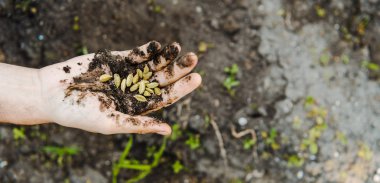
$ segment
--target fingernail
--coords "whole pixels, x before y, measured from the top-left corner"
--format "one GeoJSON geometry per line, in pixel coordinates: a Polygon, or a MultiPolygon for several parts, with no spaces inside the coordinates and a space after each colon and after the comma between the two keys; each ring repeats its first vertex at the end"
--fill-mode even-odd
{"type": "Polygon", "coordinates": [[[155,133],[165,136],[171,135],[166,131],[159,131],[155,133]]]}

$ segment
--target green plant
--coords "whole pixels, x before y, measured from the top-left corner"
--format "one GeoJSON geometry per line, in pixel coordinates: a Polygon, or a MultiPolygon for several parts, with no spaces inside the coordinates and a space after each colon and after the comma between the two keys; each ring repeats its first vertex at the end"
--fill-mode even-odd
{"type": "Polygon", "coordinates": [[[174,124],[172,127],[172,133],[169,138],[170,138],[170,140],[174,141],[181,137],[182,135],[182,133],[181,128],[179,124],[174,124]]]}
{"type": "Polygon", "coordinates": [[[72,27],[74,31],[79,31],[80,28],[79,23],[79,16],[75,16],[74,19],[74,23],[72,27]]]}
{"type": "Polygon", "coordinates": [[[370,61],[365,60],[361,62],[361,66],[364,68],[368,68],[366,69],[373,71],[378,71],[380,70],[380,66],[378,64],[370,62],[370,61]]]}
{"type": "Polygon", "coordinates": [[[320,63],[324,66],[328,65],[330,61],[331,57],[330,54],[324,53],[326,54],[322,54],[320,58],[320,63]]]}
{"type": "Polygon", "coordinates": [[[246,150],[251,149],[253,146],[254,144],[255,146],[256,142],[254,139],[250,138],[246,139],[244,139],[243,144],[243,148],[246,150]]]}
{"type": "Polygon", "coordinates": [[[315,7],[316,14],[320,17],[322,18],[326,16],[326,10],[318,5],[315,7]]]}
{"type": "Polygon", "coordinates": [[[230,67],[226,67],[224,68],[224,72],[228,74],[228,77],[224,80],[223,85],[227,90],[230,95],[233,96],[234,96],[236,91],[233,88],[240,85],[240,83],[237,79],[236,81],[236,76],[239,71],[239,68],[237,64],[234,64],[230,67]]]}
{"type": "Polygon", "coordinates": [[[373,156],[373,153],[368,145],[362,142],[358,145],[360,146],[358,153],[357,151],[357,155],[361,158],[365,160],[371,160],[373,156]]]}
{"type": "Polygon", "coordinates": [[[43,149],[44,152],[50,154],[54,160],[55,159],[56,159],[58,164],[61,166],[63,165],[63,161],[66,156],[69,159],[71,159],[71,156],[75,155],[79,153],[80,149],[76,147],[66,147],[48,146],[44,146],[43,149]]]}
{"type": "Polygon", "coordinates": [[[287,163],[289,167],[301,167],[304,163],[304,158],[300,157],[296,155],[290,155],[292,156],[288,157],[287,163]]]}
{"type": "Polygon", "coordinates": [[[113,175],[112,182],[115,183],[117,182],[117,176],[119,175],[120,169],[127,169],[136,170],[140,172],[134,177],[127,180],[126,182],[129,183],[137,182],[143,179],[148,175],[150,174],[152,169],[158,166],[160,160],[166,147],[167,137],[164,137],[162,143],[160,147],[157,151],[153,152],[150,153],[152,153],[151,158],[152,156],[153,160],[150,164],[145,164],[141,163],[137,160],[127,159],[127,157],[131,149],[133,142],[133,137],[131,136],[128,141],[126,146],[123,152],[118,161],[114,164],[113,169],[113,175]]]}
{"type": "Polygon", "coordinates": [[[177,174],[182,170],[183,170],[184,167],[179,160],[176,160],[174,164],[172,164],[172,168],[174,173],[177,174]]]}
{"type": "Polygon", "coordinates": [[[205,128],[208,128],[210,124],[211,120],[210,116],[211,115],[207,114],[204,116],[205,128]]]}
{"type": "Polygon", "coordinates": [[[200,42],[199,42],[198,46],[198,50],[201,54],[202,53],[206,52],[209,48],[213,48],[214,46],[214,44],[205,42],[206,41],[202,41],[200,42]]]}
{"type": "Polygon", "coordinates": [[[26,130],[22,127],[18,128],[13,128],[12,133],[13,131],[13,139],[16,140],[22,139],[26,139],[25,131],[26,130]]]}
{"type": "Polygon", "coordinates": [[[277,150],[281,147],[280,146],[276,141],[276,138],[278,134],[276,129],[275,128],[271,128],[269,135],[270,136],[265,139],[265,143],[268,145],[270,145],[273,150],[277,150]]]}
{"type": "Polygon", "coordinates": [[[341,59],[344,64],[349,64],[350,60],[351,59],[347,56],[349,55],[344,54],[342,56],[341,54],[341,59]]]}
{"type": "Polygon", "coordinates": [[[307,96],[305,100],[304,106],[306,107],[311,105],[315,104],[315,99],[311,96],[307,96]]]}
{"type": "Polygon", "coordinates": [[[348,140],[346,136],[343,132],[337,131],[336,134],[336,139],[340,141],[339,142],[343,145],[347,145],[348,144],[348,140]]]}
{"type": "Polygon", "coordinates": [[[200,147],[200,142],[199,135],[189,134],[189,138],[185,141],[185,144],[189,146],[190,148],[190,149],[194,150],[200,147]]]}

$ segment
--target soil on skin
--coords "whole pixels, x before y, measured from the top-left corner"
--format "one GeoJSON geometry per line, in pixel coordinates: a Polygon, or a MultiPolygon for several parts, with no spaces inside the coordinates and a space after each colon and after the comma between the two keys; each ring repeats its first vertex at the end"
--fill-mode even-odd
{"type": "MultiPolygon", "coordinates": [[[[94,58],[89,64],[89,68],[87,72],[73,78],[73,83],[70,83],[66,90],[66,97],[71,95],[72,91],[77,90],[83,92],[87,92],[104,93],[108,98],[100,97],[98,98],[101,103],[102,109],[110,107],[112,102],[116,105],[116,110],[126,114],[137,115],[149,110],[151,110],[152,104],[162,101],[161,95],[152,94],[151,96],[147,97],[148,102],[141,102],[134,98],[134,95],[138,94],[138,90],[131,92],[128,86],[124,92],[120,89],[120,85],[117,89],[113,79],[106,82],[100,82],[99,77],[104,74],[106,74],[105,70],[110,70],[112,73],[106,73],[112,75],[114,74],[118,74],[122,80],[130,74],[136,75],[138,69],[144,70],[143,69],[146,63],[136,63],[128,58],[124,58],[119,55],[112,55],[110,51],[106,50],[101,50],[96,52],[94,58]]],[[[132,54],[145,54],[137,48],[133,50],[132,54]]],[[[148,53],[155,49],[148,46],[148,53]]],[[[154,79],[149,82],[155,82],[154,79]]],[[[80,103],[80,100],[76,101],[80,103]]]]}

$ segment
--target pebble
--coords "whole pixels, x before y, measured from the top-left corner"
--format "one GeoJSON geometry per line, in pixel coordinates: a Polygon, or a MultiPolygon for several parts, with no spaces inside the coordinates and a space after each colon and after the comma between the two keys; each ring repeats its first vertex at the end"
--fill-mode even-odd
{"type": "Polygon", "coordinates": [[[1,161],[0,159],[0,168],[3,168],[7,166],[8,164],[8,162],[6,161],[1,161]]]}
{"type": "Polygon", "coordinates": [[[376,182],[380,182],[380,175],[378,174],[377,174],[373,176],[373,181],[376,182]]]}
{"type": "Polygon", "coordinates": [[[44,39],[44,35],[41,34],[37,36],[37,38],[39,41],[43,41],[44,39]]]}
{"type": "Polygon", "coordinates": [[[297,173],[297,177],[298,179],[302,179],[304,175],[304,172],[302,171],[298,171],[297,173]]]}
{"type": "Polygon", "coordinates": [[[200,13],[198,14],[202,13],[202,8],[200,6],[196,6],[196,9],[195,9],[197,13],[200,13]]]}
{"type": "Polygon", "coordinates": [[[238,122],[240,126],[245,126],[248,122],[248,120],[244,117],[242,117],[238,119],[238,122]]]}

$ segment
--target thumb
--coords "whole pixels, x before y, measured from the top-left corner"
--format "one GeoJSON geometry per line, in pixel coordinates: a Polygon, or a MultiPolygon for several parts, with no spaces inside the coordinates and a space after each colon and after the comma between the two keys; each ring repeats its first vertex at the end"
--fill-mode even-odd
{"type": "Polygon", "coordinates": [[[170,126],[166,123],[165,123],[160,120],[150,117],[136,115],[138,116],[133,116],[125,114],[118,112],[114,112],[111,116],[108,126],[107,132],[110,134],[131,133],[137,133],[141,134],[152,133],[156,133],[162,135],[170,135],[172,130],[170,126]]]}

